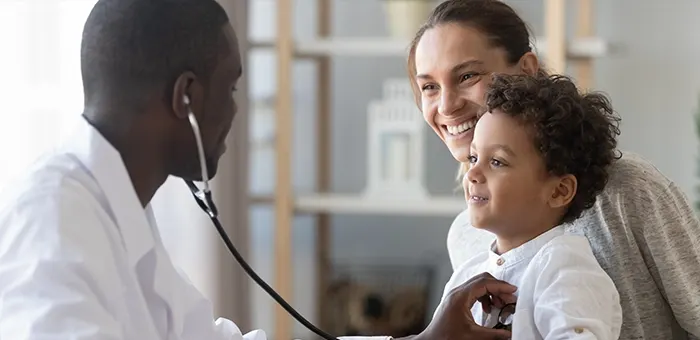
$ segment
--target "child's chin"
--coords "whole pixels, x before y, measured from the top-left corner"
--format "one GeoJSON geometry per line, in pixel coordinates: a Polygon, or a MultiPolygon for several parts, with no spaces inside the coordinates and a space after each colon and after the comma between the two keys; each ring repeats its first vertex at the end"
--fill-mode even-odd
{"type": "Polygon", "coordinates": [[[477,229],[486,229],[484,225],[481,223],[476,222],[472,221],[471,225],[473,225],[471,226],[477,229]]]}
{"type": "Polygon", "coordinates": [[[478,220],[472,219],[472,221],[471,225],[476,229],[478,229],[490,232],[490,233],[495,234],[496,230],[491,223],[488,223],[488,221],[482,220],[478,220]]]}
{"type": "Polygon", "coordinates": [[[494,232],[493,228],[487,227],[488,226],[483,226],[473,225],[474,228],[486,231],[493,233],[495,233],[494,232]]]}
{"type": "Polygon", "coordinates": [[[488,220],[489,220],[486,216],[472,215],[471,218],[471,224],[474,228],[488,230],[490,225],[491,225],[488,220]]]}

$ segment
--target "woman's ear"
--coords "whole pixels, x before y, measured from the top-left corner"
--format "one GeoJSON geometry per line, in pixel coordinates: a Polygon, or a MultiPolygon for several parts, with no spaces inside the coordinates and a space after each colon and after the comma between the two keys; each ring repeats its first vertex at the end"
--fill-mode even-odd
{"type": "Polygon", "coordinates": [[[536,55],[532,52],[526,52],[520,59],[518,63],[520,68],[520,71],[530,76],[535,76],[540,68],[539,61],[536,55]]]}
{"type": "Polygon", "coordinates": [[[577,188],[577,180],[575,176],[569,174],[557,178],[550,196],[548,200],[548,204],[553,208],[560,208],[565,207],[571,203],[576,194],[577,188]]]}

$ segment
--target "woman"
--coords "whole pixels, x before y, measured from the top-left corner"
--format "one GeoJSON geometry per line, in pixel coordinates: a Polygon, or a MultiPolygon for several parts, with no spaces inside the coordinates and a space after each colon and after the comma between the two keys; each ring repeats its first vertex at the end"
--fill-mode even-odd
{"type": "MultiPolygon", "coordinates": [[[[685,196],[674,183],[664,176],[651,164],[635,155],[626,154],[612,165],[609,182],[593,208],[571,227],[587,235],[598,261],[614,282],[619,291],[623,310],[623,323],[620,339],[700,339],[700,241],[700,225],[685,196]]],[[[456,160],[463,164],[467,163],[477,114],[484,106],[485,95],[492,73],[531,74],[542,72],[540,63],[530,46],[530,37],[524,21],[507,5],[498,0],[448,0],[437,6],[424,26],[420,29],[411,45],[408,63],[409,75],[417,101],[426,121],[446,145],[456,160]]],[[[468,211],[464,211],[453,222],[448,238],[450,258],[455,268],[466,261],[477,249],[489,245],[492,235],[469,226],[468,211]]]]}

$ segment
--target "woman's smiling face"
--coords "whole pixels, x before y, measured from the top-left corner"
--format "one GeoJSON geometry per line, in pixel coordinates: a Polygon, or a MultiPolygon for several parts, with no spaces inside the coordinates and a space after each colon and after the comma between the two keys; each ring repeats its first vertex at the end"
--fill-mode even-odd
{"type": "Polygon", "coordinates": [[[511,74],[531,70],[527,68],[537,68],[537,59],[531,54],[527,54],[517,63],[509,65],[506,50],[493,46],[486,35],[474,28],[456,23],[438,25],[425,31],[415,50],[415,85],[419,93],[419,103],[425,120],[448,147],[454,158],[463,163],[468,162],[470,146],[478,113],[484,110],[486,93],[493,73],[506,73],[511,74]]]}

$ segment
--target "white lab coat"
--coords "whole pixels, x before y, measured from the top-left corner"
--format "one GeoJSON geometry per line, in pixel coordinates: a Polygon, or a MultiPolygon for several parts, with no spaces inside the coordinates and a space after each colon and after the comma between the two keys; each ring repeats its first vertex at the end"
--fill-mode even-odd
{"type": "Polygon", "coordinates": [[[41,159],[0,198],[0,339],[29,340],[72,339],[129,340],[133,339],[206,340],[266,340],[265,332],[258,330],[243,334],[232,321],[221,318],[215,320],[210,302],[176,269],[164,248],[150,206],[144,210],[140,204],[120,155],[91,125],[81,118],[76,129],[66,143],[41,159]]]}

